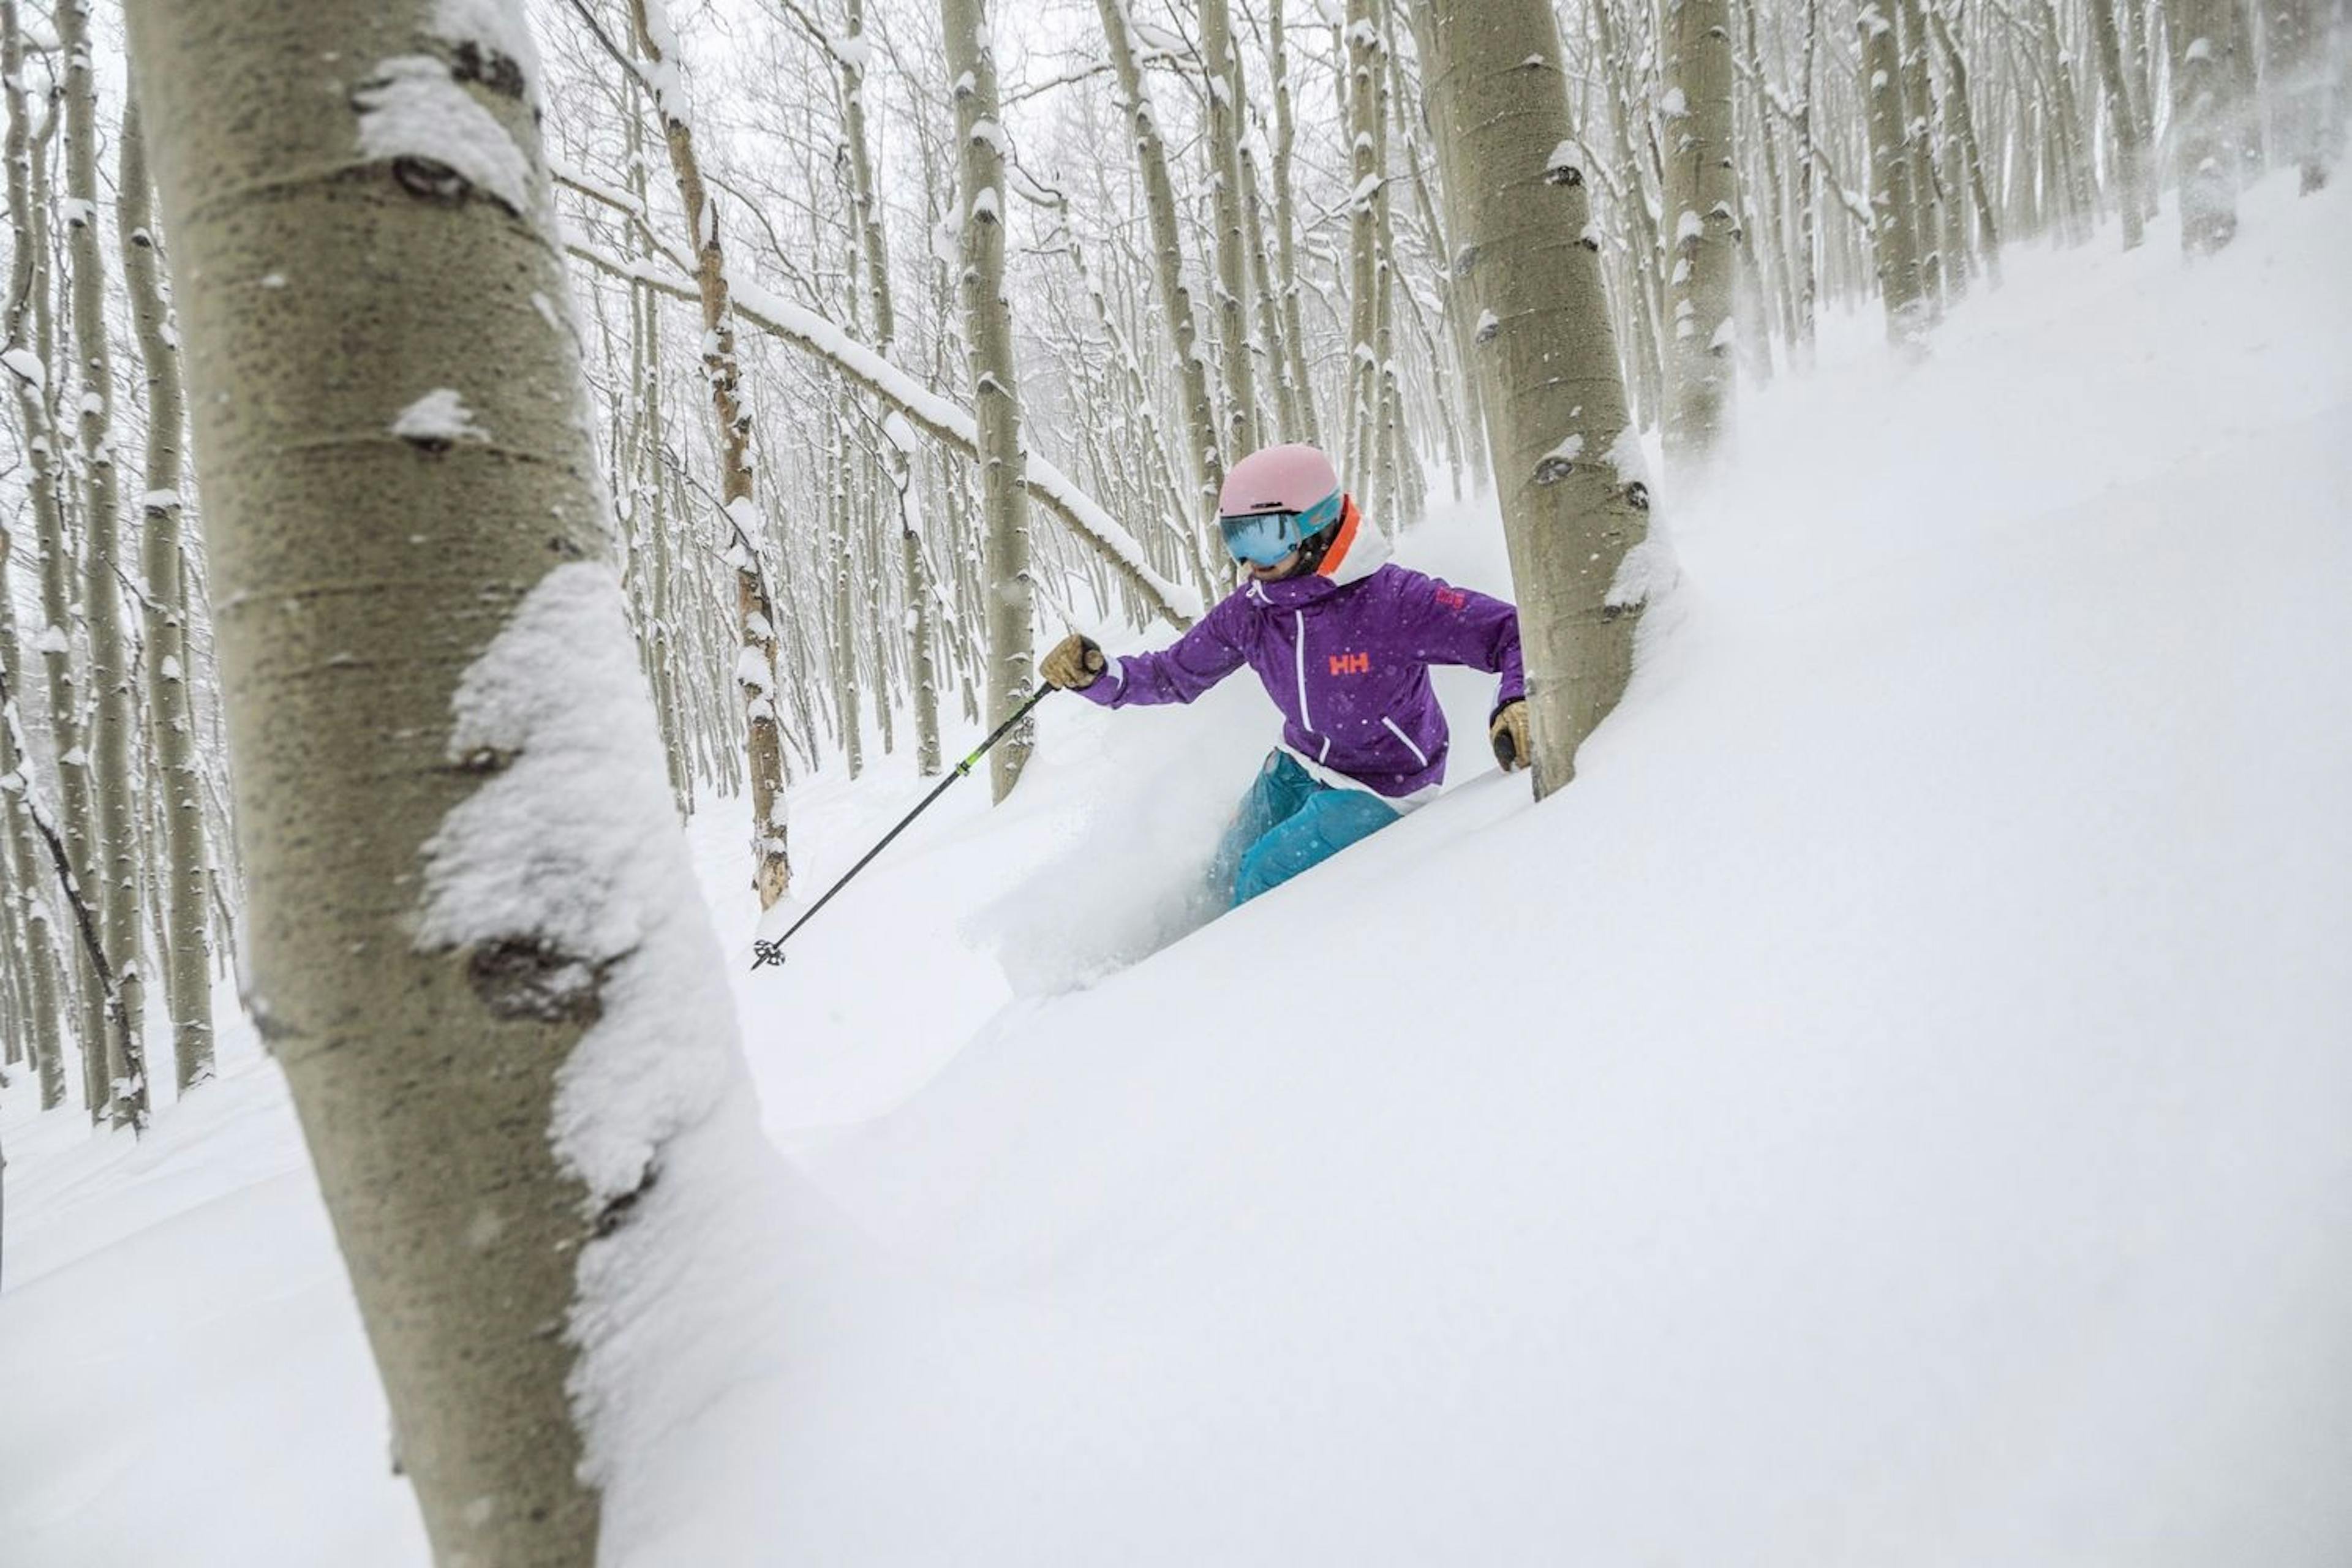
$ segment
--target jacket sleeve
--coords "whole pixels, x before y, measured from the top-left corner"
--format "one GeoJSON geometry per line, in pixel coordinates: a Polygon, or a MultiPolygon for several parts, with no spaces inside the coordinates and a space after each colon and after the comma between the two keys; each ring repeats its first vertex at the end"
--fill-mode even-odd
{"type": "Polygon", "coordinates": [[[1089,700],[1108,708],[1192,702],[1243,664],[1245,655],[1242,641],[1244,610],[1236,595],[1228,595],[1167,649],[1117,658],[1103,676],[1078,692],[1089,700]]]}
{"type": "Polygon", "coordinates": [[[1462,665],[1500,676],[1494,711],[1525,696],[1524,677],[1517,611],[1511,604],[1398,566],[1394,611],[1400,629],[1417,656],[1427,662],[1462,665]]]}

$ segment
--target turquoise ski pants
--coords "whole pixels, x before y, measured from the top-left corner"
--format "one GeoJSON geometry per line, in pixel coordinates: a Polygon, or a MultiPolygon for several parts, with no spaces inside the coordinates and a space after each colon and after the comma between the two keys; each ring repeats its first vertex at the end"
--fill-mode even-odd
{"type": "Polygon", "coordinates": [[[1291,756],[1278,749],[1269,756],[1222,842],[1213,875],[1221,888],[1230,881],[1233,908],[1276,887],[1398,819],[1400,812],[1370,792],[1336,787],[1316,780],[1291,756]]]}

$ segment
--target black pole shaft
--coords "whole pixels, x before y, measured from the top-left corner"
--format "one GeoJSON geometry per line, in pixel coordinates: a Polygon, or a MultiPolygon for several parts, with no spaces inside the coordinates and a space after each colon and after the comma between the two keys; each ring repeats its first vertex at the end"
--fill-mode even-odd
{"type": "Polygon", "coordinates": [[[752,968],[782,962],[782,945],[824,907],[829,901],[958,780],[965,776],[1055,688],[1049,684],[1041,684],[1019,708],[939,783],[935,787],[781,936],[772,941],[755,942],[752,968]]]}

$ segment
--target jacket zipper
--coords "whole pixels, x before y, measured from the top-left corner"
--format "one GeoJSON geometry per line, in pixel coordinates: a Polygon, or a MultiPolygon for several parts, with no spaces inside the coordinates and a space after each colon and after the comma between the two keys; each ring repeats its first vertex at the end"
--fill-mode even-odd
{"type": "Polygon", "coordinates": [[[1300,709],[1300,724],[1303,732],[1313,732],[1308,704],[1305,645],[1305,629],[1303,611],[1295,611],[1296,645],[1296,664],[1300,709]]]}
{"type": "Polygon", "coordinates": [[[1383,715],[1382,723],[1398,738],[1404,742],[1423,767],[1427,767],[1429,758],[1403,730],[1395,723],[1392,718],[1383,715]]]}

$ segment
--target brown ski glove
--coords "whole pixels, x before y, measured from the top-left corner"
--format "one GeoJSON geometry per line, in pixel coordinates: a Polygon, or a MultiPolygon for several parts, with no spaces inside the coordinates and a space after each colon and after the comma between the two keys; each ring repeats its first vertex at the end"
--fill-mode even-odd
{"type": "Polygon", "coordinates": [[[1523,700],[1515,699],[1497,710],[1490,721],[1490,741],[1498,762],[1506,772],[1531,766],[1532,750],[1527,705],[1523,700]]]}
{"type": "Polygon", "coordinates": [[[1059,689],[1076,690],[1090,686],[1107,667],[1106,658],[1099,647],[1085,635],[1074,633],[1066,637],[1045,655],[1038,667],[1041,679],[1059,689]]]}

